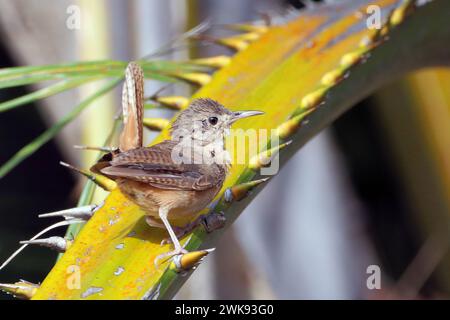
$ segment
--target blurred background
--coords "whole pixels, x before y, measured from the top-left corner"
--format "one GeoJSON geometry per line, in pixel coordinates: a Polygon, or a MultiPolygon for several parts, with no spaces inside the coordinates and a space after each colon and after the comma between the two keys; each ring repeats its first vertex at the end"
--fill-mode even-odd
{"type": "MultiPolygon", "coordinates": [[[[300,150],[251,204],[221,240],[218,250],[201,265],[176,297],[182,299],[348,299],[423,298],[448,298],[450,291],[450,256],[448,251],[450,211],[450,72],[445,69],[425,70],[394,82],[360,103],[300,150]],[[374,264],[381,269],[381,289],[369,290],[367,286],[368,270],[374,264]]],[[[64,63],[69,61],[105,59],[132,60],[153,52],[178,35],[207,19],[219,24],[261,19],[261,14],[282,15],[289,7],[299,11],[304,5],[299,1],[277,0],[194,0],[190,1],[50,0],[0,0],[0,67],[64,63]],[[78,9],[81,19],[79,28],[68,28],[66,22],[78,9]]],[[[86,168],[93,160],[89,154],[72,148],[75,144],[101,145],[120,104],[118,91],[98,100],[54,140],[47,144],[0,181],[0,260],[5,260],[21,240],[29,238],[47,225],[48,221],[38,220],[38,214],[75,206],[84,181],[59,165],[60,159],[86,168]]],[[[0,114],[0,164],[69,111],[78,102],[101,85],[96,83],[0,114]]],[[[21,278],[38,284],[54,264],[57,255],[44,248],[29,248],[0,274],[0,282],[11,283],[21,278]]],[[[204,47],[172,52],[166,57],[179,59],[230,52],[220,47],[204,47]]],[[[0,102],[34,91],[36,86],[0,90],[0,102]]],[[[188,95],[190,88],[177,85],[171,92],[188,95]]],[[[150,93],[158,89],[158,84],[148,82],[145,92],[150,93]]],[[[98,192],[96,198],[99,202],[105,195],[98,192]]],[[[62,228],[52,234],[63,236],[62,228]]],[[[170,112],[159,110],[160,115],[170,112]]],[[[11,298],[2,294],[0,299],[11,298]]]]}

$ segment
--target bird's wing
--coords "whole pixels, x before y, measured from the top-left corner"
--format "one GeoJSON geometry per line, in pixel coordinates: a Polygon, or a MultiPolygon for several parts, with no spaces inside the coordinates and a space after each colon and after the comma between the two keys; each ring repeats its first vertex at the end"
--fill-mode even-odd
{"type": "Polygon", "coordinates": [[[125,178],[136,181],[147,183],[155,187],[163,189],[180,190],[205,190],[220,185],[223,181],[225,174],[220,167],[214,164],[210,165],[198,164],[177,164],[172,159],[172,149],[174,145],[170,140],[151,147],[136,149],[121,153],[114,157],[109,163],[110,165],[100,169],[101,173],[113,178],[125,178]]]}

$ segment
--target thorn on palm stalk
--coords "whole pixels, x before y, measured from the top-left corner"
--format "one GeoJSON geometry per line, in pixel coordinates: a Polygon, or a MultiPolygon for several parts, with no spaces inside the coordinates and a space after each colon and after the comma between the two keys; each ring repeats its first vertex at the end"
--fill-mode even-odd
{"type": "Polygon", "coordinates": [[[161,104],[161,105],[177,111],[184,109],[189,106],[189,99],[183,96],[156,96],[151,99],[153,100],[161,104]]]}
{"type": "Polygon", "coordinates": [[[39,287],[39,285],[24,280],[20,280],[20,281],[13,284],[6,284],[0,283],[0,290],[17,298],[30,300],[33,297],[39,287]]]}
{"type": "Polygon", "coordinates": [[[407,16],[414,12],[416,4],[416,0],[404,0],[397,8],[393,10],[389,19],[389,22],[391,26],[396,26],[403,22],[407,16]]]}
{"type": "Polygon", "coordinates": [[[370,50],[382,43],[386,38],[386,34],[387,36],[388,29],[386,25],[383,25],[381,28],[373,30],[372,32],[367,35],[366,35],[360,40],[359,45],[360,49],[370,50]]]}
{"type": "Polygon", "coordinates": [[[60,253],[64,253],[71,245],[73,242],[67,239],[61,237],[55,236],[49,238],[30,240],[20,241],[20,244],[22,244],[37,245],[49,248],[56,251],[60,253]]]}
{"type": "Polygon", "coordinates": [[[249,163],[248,168],[252,170],[257,170],[262,168],[263,167],[270,165],[270,164],[272,160],[279,152],[281,150],[290,144],[291,144],[292,141],[288,141],[284,143],[271,148],[271,149],[263,151],[256,155],[252,157],[249,161],[249,163]]]}
{"type": "Polygon", "coordinates": [[[234,36],[230,37],[218,39],[217,38],[216,44],[220,44],[235,50],[237,51],[241,51],[247,48],[249,44],[250,43],[246,40],[240,37],[234,36]]]}
{"type": "Polygon", "coordinates": [[[78,219],[84,221],[88,221],[100,206],[98,206],[93,204],[91,205],[84,206],[53,212],[51,213],[41,214],[38,216],[39,218],[62,217],[67,220],[76,219],[78,219]]]}
{"type": "Polygon", "coordinates": [[[108,153],[109,152],[113,152],[117,150],[117,148],[109,147],[99,147],[91,146],[77,145],[72,146],[76,149],[84,150],[88,150],[97,151],[108,153]]]}
{"type": "Polygon", "coordinates": [[[198,85],[199,86],[203,86],[207,84],[211,81],[212,76],[206,73],[196,72],[193,72],[189,73],[185,73],[167,74],[181,80],[186,81],[192,84],[198,85]]]}
{"type": "Polygon", "coordinates": [[[61,165],[70,169],[86,177],[90,180],[94,182],[96,185],[109,192],[116,188],[117,184],[112,180],[104,176],[96,174],[94,174],[86,170],[78,168],[66,163],[61,161],[60,163],[61,165]]]}
{"type": "Polygon", "coordinates": [[[344,68],[348,68],[352,67],[361,62],[367,57],[368,50],[369,49],[365,47],[361,47],[353,51],[348,53],[342,56],[341,60],[340,61],[340,65],[344,68]]]}
{"type": "Polygon", "coordinates": [[[143,121],[143,125],[148,129],[154,131],[161,131],[165,129],[165,128],[169,126],[169,120],[162,118],[144,118],[143,121]]]}
{"type": "Polygon", "coordinates": [[[269,178],[266,178],[257,180],[247,182],[233,186],[230,188],[226,189],[225,193],[224,194],[224,199],[226,202],[239,201],[246,197],[249,193],[253,189],[257,186],[269,180],[269,178]]]}
{"type": "Polygon", "coordinates": [[[323,86],[310,93],[303,97],[300,104],[300,108],[303,110],[307,110],[315,108],[323,102],[326,96],[326,94],[329,88],[328,86],[323,86]]]}
{"type": "Polygon", "coordinates": [[[315,110],[311,109],[294,116],[280,125],[276,128],[276,133],[281,139],[285,139],[287,138],[296,132],[301,125],[304,119],[315,110]]]}
{"type": "Polygon", "coordinates": [[[389,26],[390,25],[386,24],[380,29],[379,30],[379,38],[380,42],[382,40],[388,40],[389,38],[388,34],[390,29],[389,30],[389,26]]]}
{"type": "Polygon", "coordinates": [[[203,260],[207,255],[215,250],[215,248],[211,248],[213,249],[209,249],[189,252],[185,254],[175,256],[170,264],[169,268],[177,272],[185,272],[191,269],[195,269],[203,260]]]}
{"type": "MultiPolygon", "coordinates": [[[[260,33],[256,32],[246,32],[248,33],[239,34],[234,36],[228,37],[228,39],[239,39],[245,41],[249,42],[249,43],[254,41],[258,39],[261,35],[260,33]]],[[[226,39],[227,39],[227,38],[223,38],[226,39]]]]}
{"type": "MultiPolygon", "coordinates": [[[[53,224],[41,231],[30,239],[29,241],[32,241],[37,239],[44,234],[58,227],[71,225],[72,224],[84,222],[85,220],[77,218],[71,218],[64,215],[62,216],[64,216],[66,220],[57,222],[58,223],[53,224]]],[[[6,259],[0,267],[0,271],[4,268],[19,254],[30,244],[26,243],[25,243],[18,249],[9,257],[6,259]]]]}
{"type": "Polygon", "coordinates": [[[330,87],[335,85],[337,84],[345,78],[347,73],[347,68],[341,66],[333,70],[328,72],[322,77],[321,82],[322,85],[330,87]]]}
{"type": "Polygon", "coordinates": [[[216,44],[224,46],[236,51],[240,51],[246,49],[249,45],[248,41],[247,41],[243,39],[235,36],[224,38],[218,38],[207,35],[200,35],[196,37],[198,40],[216,44]]]}
{"type": "Polygon", "coordinates": [[[194,59],[189,62],[195,65],[203,66],[215,68],[221,68],[226,66],[230,63],[231,59],[231,58],[225,55],[219,55],[221,56],[216,56],[204,58],[194,59]]]}

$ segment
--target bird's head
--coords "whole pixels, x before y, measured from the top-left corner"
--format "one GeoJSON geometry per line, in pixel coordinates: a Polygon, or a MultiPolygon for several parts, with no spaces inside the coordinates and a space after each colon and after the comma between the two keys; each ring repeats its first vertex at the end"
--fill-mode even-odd
{"type": "Polygon", "coordinates": [[[190,105],[178,115],[172,126],[171,130],[172,140],[190,139],[202,145],[206,145],[213,142],[223,140],[228,133],[232,124],[238,120],[252,116],[263,114],[261,111],[238,111],[234,112],[229,110],[216,101],[208,98],[200,98],[192,101],[190,105]]]}

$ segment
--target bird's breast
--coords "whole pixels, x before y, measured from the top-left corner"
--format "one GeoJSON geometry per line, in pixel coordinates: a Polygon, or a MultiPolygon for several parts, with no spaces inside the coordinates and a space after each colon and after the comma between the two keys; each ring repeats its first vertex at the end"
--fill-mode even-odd
{"type": "Polygon", "coordinates": [[[134,203],[143,209],[147,214],[155,217],[159,217],[159,207],[165,207],[169,209],[169,219],[173,219],[194,216],[201,210],[205,208],[214,198],[220,190],[220,186],[215,187],[200,191],[194,190],[175,190],[161,189],[142,182],[125,179],[117,179],[118,186],[123,194],[134,203]]]}

